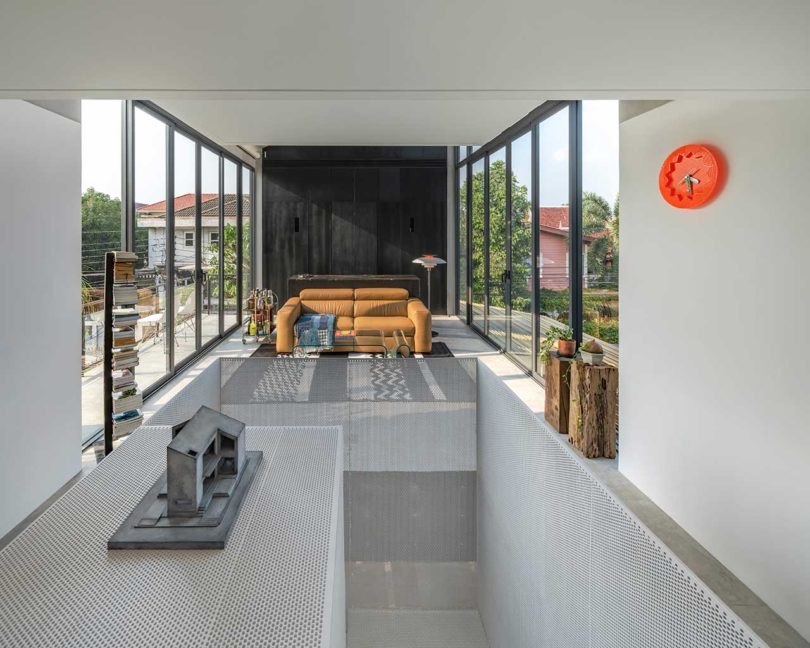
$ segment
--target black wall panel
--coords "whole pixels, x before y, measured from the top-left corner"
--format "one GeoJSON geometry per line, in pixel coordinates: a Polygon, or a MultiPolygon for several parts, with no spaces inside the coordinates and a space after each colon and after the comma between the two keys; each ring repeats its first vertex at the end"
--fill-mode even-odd
{"type": "MultiPolygon", "coordinates": [[[[278,293],[283,302],[287,297],[286,279],[292,274],[416,274],[422,281],[422,298],[427,299],[426,272],[413,259],[427,252],[446,257],[446,149],[439,147],[269,147],[264,150],[263,197],[264,246],[263,251],[264,284],[278,293]]],[[[432,288],[433,312],[446,313],[446,268],[440,267],[434,274],[432,288]]]]}

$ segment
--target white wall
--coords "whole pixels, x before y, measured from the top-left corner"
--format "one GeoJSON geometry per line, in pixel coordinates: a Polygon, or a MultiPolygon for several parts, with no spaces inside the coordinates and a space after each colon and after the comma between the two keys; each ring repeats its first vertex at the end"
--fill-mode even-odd
{"type": "Polygon", "coordinates": [[[810,640],[810,341],[810,217],[806,201],[810,177],[810,100],[766,102],[676,101],[621,124],[621,289],[620,470],[802,634],[810,640]],[[667,205],[658,193],[657,174],[666,155],[677,146],[694,142],[716,145],[727,158],[728,182],[717,200],[700,210],[678,210],[667,205]]]}
{"type": "Polygon", "coordinates": [[[81,418],[80,273],[80,193],[81,158],[80,123],[23,101],[0,101],[0,193],[2,197],[0,249],[0,450],[0,537],[6,533],[80,470],[81,418]]]}

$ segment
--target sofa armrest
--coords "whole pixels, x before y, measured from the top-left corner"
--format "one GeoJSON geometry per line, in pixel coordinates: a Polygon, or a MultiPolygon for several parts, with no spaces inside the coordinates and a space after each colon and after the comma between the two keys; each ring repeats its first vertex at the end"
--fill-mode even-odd
{"type": "Polygon", "coordinates": [[[276,351],[282,353],[288,353],[292,352],[294,341],[294,326],[301,314],[301,306],[299,297],[291,297],[278,312],[276,322],[276,351]]]}
{"type": "Polygon", "coordinates": [[[431,313],[419,298],[412,298],[408,300],[407,308],[408,318],[413,322],[415,327],[414,342],[414,352],[421,353],[429,353],[432,349],[432,318],[431,313]]]}

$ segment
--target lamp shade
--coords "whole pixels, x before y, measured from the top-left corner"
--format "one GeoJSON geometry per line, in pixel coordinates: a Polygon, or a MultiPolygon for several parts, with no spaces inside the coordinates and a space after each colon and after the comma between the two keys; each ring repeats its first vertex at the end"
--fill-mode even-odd
{"type": "Polygon", "coordinates": [[[434,255],[426,254],[413,260],[413,263],[422,265],[427,268],[433,268],[437,266],[437,265],[446,264],[446,261],[434,255]]]}

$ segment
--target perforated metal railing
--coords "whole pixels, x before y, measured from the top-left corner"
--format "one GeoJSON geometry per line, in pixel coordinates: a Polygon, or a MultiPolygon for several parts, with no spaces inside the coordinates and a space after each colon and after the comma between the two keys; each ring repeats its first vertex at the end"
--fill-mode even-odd
{"type": "Polygon", "coordinates": [[[553,647],[658,648],[754,648],[765,644],[587,470],[562,437],[539,420],[504,383],[483,364],[479,366],[478,399],[478,533],[479,609],[491,648],[553,647]]]}

